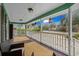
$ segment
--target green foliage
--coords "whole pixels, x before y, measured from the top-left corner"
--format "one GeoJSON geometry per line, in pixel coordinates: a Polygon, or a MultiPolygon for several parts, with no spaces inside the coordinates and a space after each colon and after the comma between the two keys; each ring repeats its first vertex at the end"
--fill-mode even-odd
{"type": "Polygon", "coordinates": [[[58,31],[65,32],[66,32],[66,26],[60,26],[62,27],[58,28],[58,31]]]}
{"type": "Polygon", "coordinates": [[[79,26],[79,17],[77,16],[75,16],[73,21],[73,25],[74,25],[78,24],[79,26]]]}
{"type": "Polygon", "coordinates": [[[79,32],[77,35],[76,33],[73,37],[77,39],[79,39],[79,32]]]}
{"type": "Polygon", "coordinates": [[[31,30],[33,31],[40,31],[40,29],[41,28],[37,27],[33,29],[31,30]]]}
{"type": "Polygon", "coordinates": [[[50,28],[48,26],[44,26],[43,29],[44,30],[48,30],[50,28]]]}

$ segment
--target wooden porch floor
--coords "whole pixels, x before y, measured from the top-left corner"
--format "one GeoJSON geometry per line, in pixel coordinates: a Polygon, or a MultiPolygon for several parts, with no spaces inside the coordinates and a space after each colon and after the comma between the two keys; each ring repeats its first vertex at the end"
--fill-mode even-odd
{"type": "MultiPolygon", "coordinates": [[[[16,36],[16,37],[14,37],[13,42],[25,42],[24,44],[23,54],[24,56],[32,56],[33,54],[34,56],[53,56],[53,53],[56,52],[50,49],[47,48],[48,47],[43,46],[35,41],[25,36],[16,36]],[[28,41],[30,40],[31,42],[27,42],[28,41]],[[26,41],[26,42],[25,41],[26,41]]],[[[58,56],[63,56],[60,53],[58,54],[58,53],[56,53],[58,56]]]]}

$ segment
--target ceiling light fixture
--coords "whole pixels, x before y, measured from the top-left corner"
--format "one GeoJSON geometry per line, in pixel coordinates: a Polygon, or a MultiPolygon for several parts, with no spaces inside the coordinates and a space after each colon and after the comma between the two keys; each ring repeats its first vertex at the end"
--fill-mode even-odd
{"type": "Polygon", "coordinates": [[[23,19],[18,19],[21,21],[23,21],[23,19]]]}
{"type": "Polygon", "coordinates": [[[33,12],[33,8],[28,8],[29,13],[30,12],[33,12]]]}

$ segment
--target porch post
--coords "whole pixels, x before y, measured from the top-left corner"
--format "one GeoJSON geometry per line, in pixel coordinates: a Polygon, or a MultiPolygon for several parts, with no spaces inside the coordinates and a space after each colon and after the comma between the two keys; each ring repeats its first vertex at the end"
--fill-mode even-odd
{"type": "Polygon", "coordinates": [[[74,39],[72,37],[72,11],[70,7],[68,10],[68,21],[69,19],[68,23],[68,27],[69,31],[68,30],[69,36],[68,43],[68,47],[69,55],[75,55],[74,50],[75,52],[74,47],[74,39]]]}
{"type": "MultiPolygon", "coordinates": [[[[42,24],[41,22],[40,30],[40,43],[42,40],[42,24]]],[[[41,19],[39,20],[41,21],[41,19]]]]}

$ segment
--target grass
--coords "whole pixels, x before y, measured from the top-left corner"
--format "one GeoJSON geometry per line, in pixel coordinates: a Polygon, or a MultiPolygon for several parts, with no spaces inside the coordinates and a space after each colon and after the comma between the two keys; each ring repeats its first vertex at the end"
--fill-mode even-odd
{"type": "Polygon", "coordinates": [[[78,33],[73,36],[73,37],[79,40],[79,33],[78,33]]]}
{"type": "MultiPolygon", "coordinates": [[[[75,34],[74,34],[73,38],[77,39],[78,41],[79,39],[79,32],[75,34]]],[[[68,36],[65,37],[68,38],[68,36]]]]}

